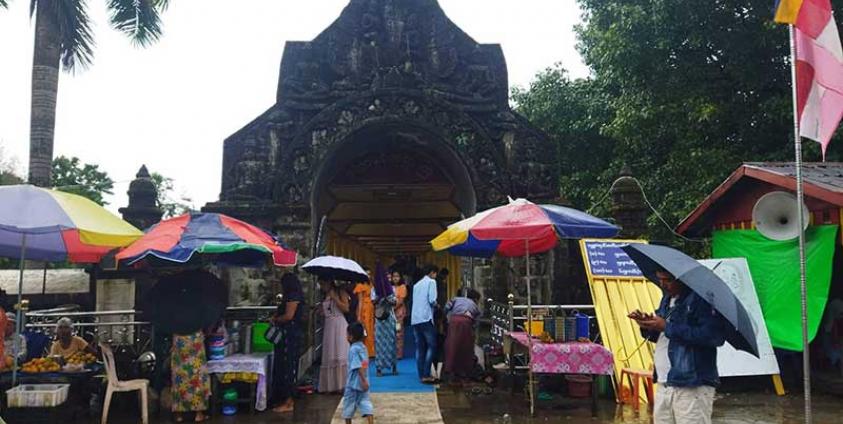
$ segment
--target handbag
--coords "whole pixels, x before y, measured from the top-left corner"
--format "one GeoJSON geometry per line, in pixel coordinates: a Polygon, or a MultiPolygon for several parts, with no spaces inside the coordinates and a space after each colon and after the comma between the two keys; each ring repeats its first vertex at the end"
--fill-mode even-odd
{"type": "Polygon", "coordinates": [[[375,313],[375,317],[379,320],[383,320],[388,319],[389,315],[391,312],[393,307],[391,303],[388,298],[383,298],[377,303],[375,313]]]}
{"type": "Polygon", "coordinates": [[[279,346],[282,343],[284,336],[282,329],[280,327],[275,325],[271,325],[266,331],[264,335],[265,340],[269,342],[275,346],[279,346]]]}

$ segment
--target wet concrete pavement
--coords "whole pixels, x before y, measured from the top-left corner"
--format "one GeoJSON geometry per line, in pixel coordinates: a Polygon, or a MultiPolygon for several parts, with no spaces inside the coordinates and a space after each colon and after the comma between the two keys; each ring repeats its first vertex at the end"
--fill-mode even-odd
{"type": "MultiPolygon", "coordinates": [[[[633,413],[631,406],[619,407],[612,401],[602,400],[598,418],[591,418],[589,401],[558,397],[552,400],[539,402],[536,418],[528,418],[528,405],[523,396],[510,394],[508,390],[498,390],[490,395],[469,395],[465,390],[452,387],[442,387],[438,393],[438,401],[444,422],[448,424],[490,424],[581,423],[608,424],[622,423],[641,424],[651,422],[647,413],[643,408],[640,414],[633,413]],[[509,414],[509,422],[504,418],[504,414],[509,414]]],[[[716,402],[713,422],[719,424],[747,424],[751,423],[794,424],[802,422],[802,395],[779,397],[769,393],[718,394],[716,402]]],[[[311,395],[304,397],[297,403],[296,413],[283,415],[270,412],[260,413],[254,416],[244,413],[231,417],[216,416],[209,424],[255,424],[288,423],[325,424],[331,423],[341,396],[311,395]]],[[[839,397],[818,394],[814,396],[814,422],[818,424],[830,424],[843,422],[841,415],[843,404],[839,397]]],[[[151,415],[150,423],[167,423],[172,422],[168,413],[151,415]]],[[[135,424],[139,421],[128,416],[122,416],[108,422],[118,424],[135,424]]],[[[409,407],[402,422],[413,423],[414,412],[409,407]]],[[[378,420],[376,404],[376,422],[392,424],[390,420],[378,420]]],[[[83,423],[99,423],[96,419],[77,421],[83,423]]]]}

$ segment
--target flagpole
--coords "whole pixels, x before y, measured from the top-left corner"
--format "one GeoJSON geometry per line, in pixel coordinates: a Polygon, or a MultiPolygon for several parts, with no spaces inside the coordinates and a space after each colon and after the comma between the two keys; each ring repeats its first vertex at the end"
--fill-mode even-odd
{"type": "Polygon", "coordinates": [[[799,124],[797,97],[796,49],[795,30],[794,25],[788,25],[789,30],[793,105],[794,138],[795,158],[797,202],[799,233],[798,237],[800,274],[801,314],[803,353],[804,423],[812,424],[811,391],[811,377],[807,311],[807,289],[806,266],[805,237],[804,231],[806,219],[804,215],[804,199],[802,165],[802,148],[799,124]]]}

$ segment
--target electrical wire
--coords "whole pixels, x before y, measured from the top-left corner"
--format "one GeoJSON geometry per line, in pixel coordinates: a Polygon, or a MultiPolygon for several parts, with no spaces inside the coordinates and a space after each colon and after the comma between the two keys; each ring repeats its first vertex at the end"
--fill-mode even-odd
{"type": "MultiPolygon", "coordinates": [[[[649,200],[642,184],[636,177],[628,176],[631,180],[635,182],[641,192],[644,202],[661,223],[675,236],[689,242],[700,243],[707,243],[708,241],[704,239],[692,239],[676,232],[670,224],[664,219],[662,215],[652,204],[649,200]]],[[[621,179],[617,178],[603,196],[586,211],[590,214],[592,210],[603,203],[611,194],[612,190],[621,179]]]]}

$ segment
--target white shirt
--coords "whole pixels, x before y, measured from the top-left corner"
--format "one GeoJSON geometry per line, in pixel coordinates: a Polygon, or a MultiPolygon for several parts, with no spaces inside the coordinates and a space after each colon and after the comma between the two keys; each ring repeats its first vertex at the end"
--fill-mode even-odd
{"type": "MultiPolygon", "coordinates": [[[[655,347],[654,359],[655,367],[657,373],[658,379],[657,383],[662,384],[667,382],[668,377],[671,367],[670,359],[668,354],[669,338],[665,336],[664,332],[660,333],[660,334],[655,347]]],[[[670,299],[669,307],[674,308],[676,301],[676,297],[670,299]]]]}

